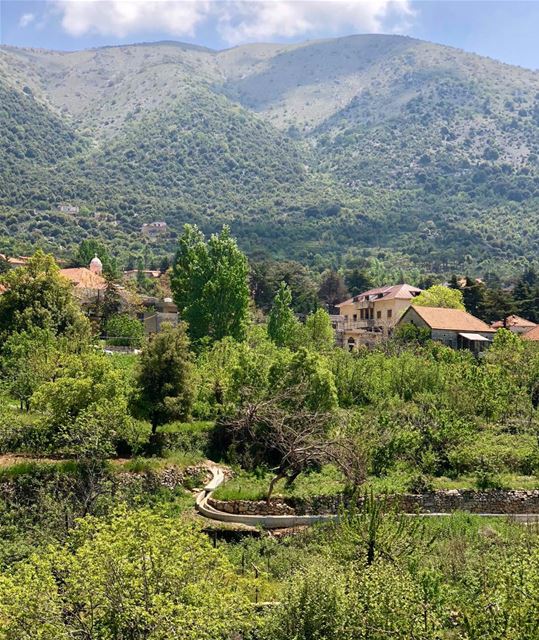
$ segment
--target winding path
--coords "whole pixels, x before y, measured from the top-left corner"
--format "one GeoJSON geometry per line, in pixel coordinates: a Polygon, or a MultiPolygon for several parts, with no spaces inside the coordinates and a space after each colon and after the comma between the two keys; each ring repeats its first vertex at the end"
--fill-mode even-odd
{"type": "Polygon", "coordinates": [[[212,494],[224,481],[224,475],[222,470],[216,466],[210,466],[209,469],[212,474],[212,479],[196,497],[196,507],[198,512],[207,518],[212,520],[226,523],[247,525],[253,527],[261,527],[265,529],[282,529],[310,525],[317,522],[332,521],[337,519],[338,515],[246,515],[225,513],[216,509],[207,503],[212,494]]]}
{"type": "MultiPolygon", "coordinates": [[[[196,497],[196,509],[203,516],[214,521],[232,524],[237,524],[266,529],[281,529],[312,525],[318,522],[336,521],[339,515],[249,515],[233,514],[220,511],[208,504],[208,500],[216,489],[224,482],[225,478],[223,471],[218,466],[212,465],[208,468],[213,478],[196,497]]],[[[522,522],[526,524],[539,522],[539,514],[518,514],[474,513],[470,514],[482,517],[489,517],[506,518],[522,522]]],[[[448,512],[425,512],[423,513],[409,513],[404,515],[416,517],[445,517],[453,515],[448,512]]]]}

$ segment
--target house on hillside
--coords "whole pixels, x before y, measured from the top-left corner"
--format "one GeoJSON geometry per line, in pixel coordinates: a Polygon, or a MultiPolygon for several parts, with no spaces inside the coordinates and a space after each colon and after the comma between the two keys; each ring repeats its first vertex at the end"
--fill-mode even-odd
{"type": "Polygon", "coordinates": [[[77,214],[80,212],[80,208],[78,206],[69,204],[70,203],[60,203],[58,206],[58,211],[65,213],[72,214],[77,214]]]}
{"type": "Polygon", "coordinates": [[[140,317],[144,325],[144,331],[146,336],[151,334],[161,332],[162,326],[167,323],[177,327],[179,319],[178,310],[172,299],[166,297],[162,300],[156,297],[146,296],[142,298],[144,310],[140,317]]]}
{"type": "Polygon", "coordinates": [[[410,324],[419,328],[425,328],[429,330],[431,339],[456,349],[468,349],[477,354],[490,344],[497,331],[481,320],[462,310],[445,308],[416,306],[411,305],[396,325],[399,327],[410,324]]]}
{"type": "Polygon", "coordinates": [[[495,329],[505,328],[516,334],[523,335],[538,325],[536,323],[520,317],[516,315],[511,315],[502,320],[492,323],[492,328],[495,329]]]}
{"type": "Polygon", "coordinates": [[[155,221],[150,223],[144,223],[141,228],[141,233],[145,236],[150,238],[154,238],[162,235],[167,232],[167,223],[162,221],[155,221]]]}
{"type": "Polygon", "coordinates": [[[382,338],[388,336],[399,319],[410,305],[412,300],[421,293],[421,289],[407,284],[400,284],[368,290],[336,305],[339,311],[339,320],[336,327],[338,340],[343,346],[347,346],[351,351],[361,344],[369,345],[375,343],[382,338]]]}

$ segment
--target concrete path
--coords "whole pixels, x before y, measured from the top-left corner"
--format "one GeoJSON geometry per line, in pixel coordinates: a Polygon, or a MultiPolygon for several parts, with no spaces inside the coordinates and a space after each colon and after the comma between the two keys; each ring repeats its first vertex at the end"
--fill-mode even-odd
{"type": "MultiPolygon", "coordinates": [[[[212,479],[196,497],[196,508],[199,513],[210,520],[226,523],[246,525],[256,528],[271,529],[281,529],[312,525],[313,523],[334,521],[338,519],[338,515],[248,515],[232,514],[220,511],[208,504],[208,500],[216,489],[224,482],[225,478],[223,471],[219,467],[211,465],[209,469],[212,475],[212,479]]],[[[527,524],[539,522],[539,514],[504,514],[479,513],[470,515],[476,515],[480,517],[506,518],[527,524]]],[[[413,517],[448,517],[453,514],[447,513],[416,513],[404,514],[413,517]]]]}

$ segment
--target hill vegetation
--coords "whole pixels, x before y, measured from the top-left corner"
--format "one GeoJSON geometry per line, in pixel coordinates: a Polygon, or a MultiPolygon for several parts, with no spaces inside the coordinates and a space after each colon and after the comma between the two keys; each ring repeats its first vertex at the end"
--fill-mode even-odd
{"type": "Polygon", "coordinates": [[[67,53],[0,48],[0,90],[9,108],[2,110],[0,129],[10,150],[2,175],[0,230],[7,249],[28,251],[37,241],[65,252],[74,241],[78,223],[99,238],[113,237],[118,252],[143,252],[144,246],[139,231],[141,222],[164,218],[172,232],[160,242],[162,251],[171,251],[175,236],[185,222],[196,222],[207,232],[227,221],[249,254],[296,258],[317,268],[353,262],[370,254],[396,267],[413,264],[424,272],[447,273],[465,268],[478,275],[494,270],[503,275],[525,268],[537,258],[539,190],[539,77],[536,73],[446,47],[397,36],[356,36],[296,45],[248,45],[221,52],[175,43],[143,44],[67,53]],[[81,215],[62,222],[51,213],[61,199],[81,205],[81,215]],[[89,221],[87,215],[96,211],[101,215],[89,221]],[[18,229],[7,222],[21,220],[18,229]]]}

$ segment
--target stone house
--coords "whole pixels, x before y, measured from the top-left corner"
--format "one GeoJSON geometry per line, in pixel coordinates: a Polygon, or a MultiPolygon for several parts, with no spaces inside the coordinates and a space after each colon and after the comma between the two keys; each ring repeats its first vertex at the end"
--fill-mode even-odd
{"type": "Polygon", "coordinates": [[[407,284],[399,284],[368,290],[336,305],[339,310],[339,319],[336,325],[337,336],[340,343],[352,350],[361,344],[370,345],[389,335],[401,316],[409,307],[413,298],[421,293],[421,289],[407,284]]]}
{"type": "Polygon", "coordinates": [[[398,327],[410,324],[419,328],[425,328],[429,330],[431,339],[456,349],[466,348],[478,354],[490,344],[496,331],[483,321],[460,309],[416,306],[411,305],[397,323],[398,327]]]}
{"type": "Polygon", "coordinates": [[[495,329],[505,328],[510,331],[517,334],[522,335],[526,333],[538,325],[536,323],[515,315],[511,315],[502,320],[492,323],[492,328],[495,329]]]}

